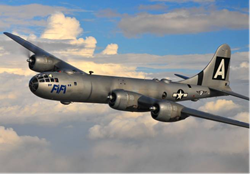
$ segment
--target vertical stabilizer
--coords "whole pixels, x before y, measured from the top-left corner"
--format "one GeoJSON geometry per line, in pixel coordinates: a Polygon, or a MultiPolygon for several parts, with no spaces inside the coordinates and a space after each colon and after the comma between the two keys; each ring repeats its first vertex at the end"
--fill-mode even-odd
{"type": "Polygon", "coordinates": [[[191,84],[212,87],[218,89],[230,89],[229,86],[229,78],[231,51],[230,47],[226,44],[223,44],[218,48],[209,64],[199,73],[196,75],[186,80],[181,81],[180,83],[191,84]]]}

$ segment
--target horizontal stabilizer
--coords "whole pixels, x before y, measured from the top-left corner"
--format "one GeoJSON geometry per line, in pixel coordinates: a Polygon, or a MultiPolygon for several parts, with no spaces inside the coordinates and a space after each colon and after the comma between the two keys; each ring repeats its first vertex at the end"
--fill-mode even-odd
{"type": "Polygon", "coordinates": [[[242,127],[247,128],[249,128],[249,124],[247,123],[242,122],[235,120],[219,116],[211,114],[204,112],[189,108],[184,107],[181,112],[184,114],[185,114],[201,118],[210,120],[224,123],[233,125],[242,127]]]}
{"type": "Polygon", "coordinates": [[[183,75],[177,74],[173,74],[181,78],[187,80],[185,79],[189,79],[189,77],[183,75]]]}
{"type": "Polygon", "coordinates": [[[234,96],[240,98],[247,100],[249,100],[249,97],[241,95],[241,94],[236,93],[232,91],[221,90],[212,88],[210,88],[211,90],[225,94],[234,96]]]}

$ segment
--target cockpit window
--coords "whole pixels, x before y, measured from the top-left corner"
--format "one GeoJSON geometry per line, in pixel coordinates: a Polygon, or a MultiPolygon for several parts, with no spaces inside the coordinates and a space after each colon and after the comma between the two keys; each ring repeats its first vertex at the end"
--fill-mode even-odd
{"type": "Polygon", "coordinates": [[[37,77],[39,82],[54,82],[58,83],[59,81],[59,79],[57,78],[53,78],[53,75],[52,74],[46,75],[48,74],[38,74],[37,77]]]}

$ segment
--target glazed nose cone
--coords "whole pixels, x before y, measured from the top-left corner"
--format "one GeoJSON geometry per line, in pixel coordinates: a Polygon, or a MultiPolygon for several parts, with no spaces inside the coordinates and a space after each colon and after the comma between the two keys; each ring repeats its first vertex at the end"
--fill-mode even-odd
{"type": "Polygon", "coordinates": [[[38,88],[39,84],[38,83],[37,77],[34,76],[31,80],[30,79],[29,86],[30,90],[34,93],[38,88]]]}

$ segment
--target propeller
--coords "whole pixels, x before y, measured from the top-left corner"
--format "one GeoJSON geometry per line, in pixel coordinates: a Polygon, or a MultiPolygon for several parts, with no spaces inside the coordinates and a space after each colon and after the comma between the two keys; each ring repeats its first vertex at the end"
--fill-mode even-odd
{"type": "MultiPolygon", "coordinates": [[[[25,48],[21,47],[20,50],[20,51],[22,54],[23,55],[28,59],[25,60],[29,63],[34,63],[35,60],[34,59],[36,54],[32,55],[33,53],[29,50],[25,48]]],[[[29,45],[30,49],[31,47],[33,51],[34,49],[34,52],[38,52],[37,46],[36,48],[34,45],[29,45]]],[[[41,43],[38,42],[37,44],[40,48],[41,46],[42,48],[41,43]]]]}
{"type": "Polygon", "coordinates": [[[26,50],[25,49],[25,53],[24,51],[26,58],[27,56],[27,60],[26,61],[30,63],[33,61],[30,57],[31,57],[31,55],[30,51],[26,50]]]}
{"type": "Polygon", "coordinates": [[[20,50],[21,54],[25,56],[27,58],[27,62],[32,62],[32,59],[30,59],[31,55],[31,52],[25,48],[21,47],[23,48],[20,48],[20,50]]]}
{"type": "Polygon", "coordinates": [[[36,60],[35,55],[32,55],[32,52],[26,49],[21,48],[23,49],[21,50],[22,54],[27,58],[26,60],[28,63],[30,67],[34,66],[36,60]]]}

